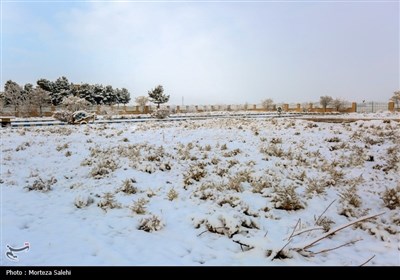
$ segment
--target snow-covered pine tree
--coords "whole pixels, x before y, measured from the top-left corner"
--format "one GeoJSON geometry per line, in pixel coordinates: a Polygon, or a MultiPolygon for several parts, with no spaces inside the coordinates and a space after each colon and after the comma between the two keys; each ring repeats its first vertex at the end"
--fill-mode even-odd
{"type": "Polygon", "coordinates": [[[161,104],[165,103],[169,101],[170,96],[164,94],[164,90],[162,85],[159,85],[150,91],[148,91],[148,94],[151,102],[157,104],[157,108],[160,108],[160,104],[161,104]]]}

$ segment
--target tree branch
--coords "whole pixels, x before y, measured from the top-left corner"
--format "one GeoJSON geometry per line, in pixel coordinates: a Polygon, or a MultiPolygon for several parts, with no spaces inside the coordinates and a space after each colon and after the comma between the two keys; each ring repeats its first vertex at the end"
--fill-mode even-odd
{"type": "Polygon", "coordinates": [[[321,236],[316,238],[305,245],[301,248],[297,248],[300,250],[304,250],[311,247],[315,244],[333,234],[341,230],[359,222],[374,218],[378,216],[382,215],[386,212],[382,212],[377,214],[365,216],[360,218],[356,220],[340,226],[326,233],[321,236]]]}
{"type": "Polygon", "coordinates": [[[336,200],[336,199],[332,201],[326,208],[318,218],[315,223],[315,225],[318,225],[318,223],[321,218],[326,212],[329,208],[336,200]]]}
{"type": "Polygon", "coordinates": [[[360,265],[360,267],[363,266],[373,259],[375,256],[374,254],[373,256],[366,261],[360,265]]]}
{"type": "Polygon", "coordinates": [[[354,240],[341,245],[333,248],[325,249],[315,253],[313,253],[314,255],[327,252],[338,249],[345,246],[356,243],[357,242],[362,240],[364,239],[356,239],[358,240],[354,240]]]}

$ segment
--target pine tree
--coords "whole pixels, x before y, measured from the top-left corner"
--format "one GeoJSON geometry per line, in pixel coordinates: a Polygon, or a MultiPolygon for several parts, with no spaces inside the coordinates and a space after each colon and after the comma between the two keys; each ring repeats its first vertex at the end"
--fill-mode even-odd
{"type": "Polygon", "coordinates": [[[118,105],[119,104],[128,104],[131,98],[130,99],[130,94],[128,90],[126,88],[118,89],[118,87],[115,91],[115,93],[118,105]]]}
{"type": "Polygon", "coordinates": [[[148,91],[148,94],[151,102],[157,104],[157,108],[160,108],[160,104],[161,104],[165,103],[169,101],[170,96],[164,94],[164,90],[162,85],[159,85],[150,91],[148,91]]]}
{"type": "Polygon", "coordinates": [[[99,84],[95,84],[93,87],[93,92],[95,103],[95,104],[100,105],[104,103],[103,100],[104,99],[103,94],[104,89],[103,85],[99,84]]]}

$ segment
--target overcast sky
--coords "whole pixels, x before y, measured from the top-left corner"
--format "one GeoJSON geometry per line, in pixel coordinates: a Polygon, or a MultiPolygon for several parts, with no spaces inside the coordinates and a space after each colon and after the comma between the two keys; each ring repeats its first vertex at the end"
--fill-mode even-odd
{"type": "Polygon", "coordinates": [[[169,103],[180,105],[184,96],[184,104],[228,104],[259,103],[261,99],[270,98],[277,102],[295,102],[318,101],[321,95],[329,95],[352,101],[370,100],[387,101],[395,90],[400,89],[399,58],[399,2],[333,2],[310,1],[281,3],[273,2],[254,3],[244,2],[193,3],[144,2],[42,2],[28,1],[22,2],[2,1],[2,86],[9,78],[21,84],[34,83],[40,78],[55,79],[63,75],[76,84],[82,82],[108,84],[118,88],[125,87],[130,91],[133,98],[140,95],[146,95],[148,90],[159,84],[164,86],[166,92],[172,96],[169,103]]]}

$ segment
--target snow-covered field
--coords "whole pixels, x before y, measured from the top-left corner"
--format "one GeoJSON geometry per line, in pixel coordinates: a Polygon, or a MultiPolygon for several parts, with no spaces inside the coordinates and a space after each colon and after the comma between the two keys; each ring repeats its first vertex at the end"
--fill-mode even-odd
{"type": "Polygon", "coordinates": [[[317,123],[292,119],[237,119],[232,118],[199,121],[151,122],[136,124],[99,124],[95,125],[7,129],[1,129],[1,265],[301,265],[374,265],[400,265],[400,123],[392,120],[359,121],[347,124],[317,123]],[[16,253],[20,261],[14,262],[6,258],[7,246],[21,247],[28,241],[31,250],[16,253]],[[363,220],[335,232],[334,230],[358,219],[381,213],[378,217],[363,220]]]}

